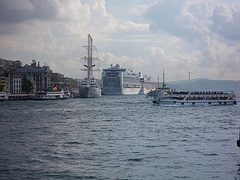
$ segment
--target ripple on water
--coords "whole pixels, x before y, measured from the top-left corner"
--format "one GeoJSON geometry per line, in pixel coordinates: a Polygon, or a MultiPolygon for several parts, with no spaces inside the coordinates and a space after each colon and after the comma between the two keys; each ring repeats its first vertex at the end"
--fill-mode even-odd
{"type": "Polygon", "coordinates": [[[129,179],[174,179],[240,179],[239,167],[239,150],[236,146],[240,115],[240,106],[204,107],[169,107],[153,106],[150,101],[143,96],[105,96],[97,99],[70,99],[66,101],[47,101],[5,102],[1,107],[0,111],[3,118],[0,118],[0,179],[14,179],[18,177],[22,179],[129,179]]]}

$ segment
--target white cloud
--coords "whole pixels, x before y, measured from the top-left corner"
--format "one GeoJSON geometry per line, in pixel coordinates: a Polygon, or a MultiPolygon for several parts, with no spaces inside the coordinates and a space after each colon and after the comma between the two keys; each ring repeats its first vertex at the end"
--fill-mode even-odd
{"type": "Polygon", "coordinates": [[[177,36],[196,38],[208,32],[208,27],[211,23],[210,19],[212,12],[212,7],[214,3],[210,0],[206,1],[187,1],[189,0],[184,1],[174,0],[170,1],[161,1],[157,4],[148,9],[148,12],[146,13],[146,17],[152,20],[151,29],[154,31],[165,31],[177,36]]]}
{"type": "Polygon", "coordinates": [[[136,71],[138,71],[140,67],[144,64],[146,65],[147,64],[145,60],[143,58],[139,57],[132,58],[124,55],[120,56],[116,56],[113,54],[109,53],[108,53],[101,54],[101,59],[102,59],[105,61],[101,63],[104,65],[103,66],[107,67],[111,64],[115,65],[116,64],[120,64],[120,66],[127,68],[131,68],[136,71]]]}
{"type": "Polygon", "coordinates": [[[2,1],[3,4],[1,4],[5,6],[5,8],[13,10],[33,10],[34,7],[32,2],[28,0],[18,0],[18,2],[17,3],[13,1],[2,1]]]}
{"type": "MultiPolygon", "coordinates": [[[[148,59],[151,59],[151,64],[152,70],[158,72],[158,75],[161,75],[162,71],[162,69],[165,69],[165,71],[168,75],[168,80],[180,79],[184,79],[184,78],[189,71],[196,71],[196,70],[200,63],[198,58],[196,57],[199,57],[199,52],[197,51],[191,54],[190,53],[181,51],[181,53],[177,50],[179,49],[175,49],[177,52],[174,53],[168,52],[167,48],[165,51],[164,49],[157,46],[151,46],[145,49],[146,53],[150,55],[148,59]]],[[[156,75],[154,77],[156,80],[156,75]]]]}
{"type": "Polygon", "coordinates": [[[144,16],[144,15],[150,7],[156,4],[157,3],[151,3],[153,4],[149,3],[151,4],[141,4],[134,7],[130,10],[129,9],[129,13],[134,15],[137,16],[144,16]]]}
{"type": "Polygon", "coordinates": [[[146,16],[152,20],[151,29],[154,31],[165,31],[177,36],[189,37],[194,38],[200,38],[207,35],[211,33],[219,33],[225,37],[233,40],[240,39],[240,26],[239,22],[240,16],[240,5],[237,5],[233,8],[226,5],[217,3],[212,0],[200,1],[201,0],[191,1],[190,0],[182,1],[177,0],[167,1],[165,0],[158,3],[149,8],[146,16]]]}
{"type": "Polygon", "coordinates": [[[118,25],[118,29],[117,27],[116,31],[125,32],[147,32],[149,29],[149,24],[145,24],[135,23],[129,20],[128,21],[120,22],[118,25]]]}
{"type": "Polygon", "coordinates": [[[81,64],[80,58],[85,55],[81,50],[83,46],[87,44],[87,34],[91,34],[96,45],[99,50],[102,68],[108,67],[112,64],[119,64],[122,66],[131,68],[136,72],[141,71],[156,78],[158,74],[160,76],[164,67],[171,80],[180,79],[184,79],[188,71],[193,71],[205,74],[221,74],[221,79],[227,78],[232,79],[239,77],[240,73],[236,67],[239,66],[239,55],[240,44],[239,39],[240,25],[238,22],[240,9],[238,5],[233,6],[225,5],[213,0],[198,0],[194,1],[188,0],[160,0],[142,1],[134,0],[125,4],[121,1],[117,1],[117,7],[111,7],[115,4],[111,1],[110,5],[106,5],[104,0],[73,0],[69,1],[55,0],[26,0],[16,1],[0,0],[0,41],[5,43],[0,43],[0,48],[1,58],[12,59],[19,59],[29,64],[34,53],[36,60],[50,65],[53,70],[64,74],[71,77],[79,77],[79,71],[81,64]],[[126,8],[115,17],[109,13],[116,9],[122,8],[126,8]],[[126,13],[120,18],[122,12],[126,13]],[[230,77],[232,72],[235,77],[230,77]]]}
{"type": "Polygon", "coordinates": [[[222,35],[226,38],[233,40],[240,40],[240,22],[239,24],[240,16],[240,5],[237,6],[233,8],[226,7],[228,6],[221,4],[217,6],[216,7],[212,17],[213,23],[211,27],[211,30],[222,35]]]}

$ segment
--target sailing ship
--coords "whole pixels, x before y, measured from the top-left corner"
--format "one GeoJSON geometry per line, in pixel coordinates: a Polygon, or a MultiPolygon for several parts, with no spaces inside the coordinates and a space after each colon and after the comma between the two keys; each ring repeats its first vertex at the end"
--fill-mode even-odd
{"type": "Polygon", "coordinates": [[[87,58],[86,55],[83,59],[87,61],[87,65],[84,65],[85,69],[87,72],[87,77],[83,80],[80,82],[79,89],[79,97],[82,98],[96,98],[101,96],[101,91],[100,86],[96,80],[93,76],[93,67],[95,66],[93,63],[93,56],[92,58],[93,44],[92,46],[93,41],[92,38],[89,33],[88,38],[88,47],[87,45],[88,50],[88,54],[87,58]]]}

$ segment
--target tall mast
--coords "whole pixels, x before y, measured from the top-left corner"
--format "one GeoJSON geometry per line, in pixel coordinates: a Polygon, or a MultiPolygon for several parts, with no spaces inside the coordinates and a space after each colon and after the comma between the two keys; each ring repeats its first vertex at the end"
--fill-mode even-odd
{"type": "Polygon", "coordinates": [[[190,71],[189,73],[189,91],[191,90],[191,86],[190,79],[191,81],[190,76],[190,71]]]}
{"type": "Polygon", "coordinates": [[[89,79],[88,80],[92,78],[93,78],[93,67],[95,67],[94,63],[93,65],[93,60],[100,60],[97,58],[92,57],[93,53],[93,41],[91,36],[90,35],[89,33],[88,38],[88,45],[86,46],[82,46],[86,48],[87,48],[88,54],[87,56],[81,58],[83,59],[88,62],[86,63],[88,64],[84,64],[84,67],[86,67],[86,69],[82,69],[80,70],[87,71],[87,78],[85,79],[89,79]]]}
{"type": "Polygon", "coordinates": [[[88,79],[92,78],[92,39],[89,33],[88,38],[88,68],[87,66],[88,70],[88,78],[87,76],[88,79]]]}
{"type": "Polygon", "coordinates": [[[164,76],[164,68],[163,70],[163,87],[165,87],[165,83],[164,76]]]}

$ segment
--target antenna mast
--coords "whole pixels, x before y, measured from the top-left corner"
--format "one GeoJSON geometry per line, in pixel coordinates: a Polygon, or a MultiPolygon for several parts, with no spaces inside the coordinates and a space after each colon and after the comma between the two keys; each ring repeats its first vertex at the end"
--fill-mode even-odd
{"type": "MultiPolygon", "coordinates": [[[[87,69],[79,69],[83,71],[87,71],[87,78],[85,79],[89,79],[88,80],[93,78],[93,67],[95,67],[95,64],[93,64],[94,59],[95,60],[100,60],[97,58],[92,57],[93,55],[93,41],[91,36],[90,35],[89,33],[88,38],[88,45],[86,46],[82,46],[86,48],[87,48],[88,55],[87,56],[80,58],[83,59],[88,62],[86,63],[88,64],[84,64],[84,67],[87,69]]],[[[99,71],[98,69],[95,71],[99,71]]]]}
{"type": "Polygon", "coordinates": [[[190,71],[189,74],[189,92],[191,90],[190,77],[190,71]]]}
{"type": "Polygon", "coordinates": [[[164,68],[163,70],[163,87],[165,87],[165,81],[164,78],[165,80],[164,75],[164,68]]]}
{"type": "Polygon", "coordinates": [[[88,38],[88,68],[87,66],[88,70],[88,78],[87,76],[88,79],[92,78],[92,39],[89,33],[88,38]]]}

